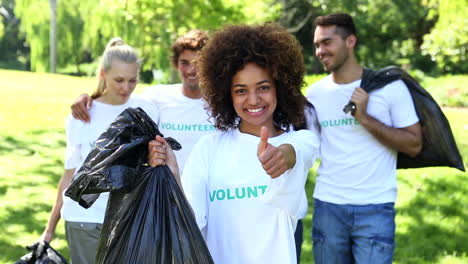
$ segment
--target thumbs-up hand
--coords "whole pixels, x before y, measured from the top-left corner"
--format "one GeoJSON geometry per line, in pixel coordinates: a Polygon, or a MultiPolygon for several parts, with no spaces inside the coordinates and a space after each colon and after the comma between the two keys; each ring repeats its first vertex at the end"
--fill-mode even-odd
{"type": "Polygon", "coordinates": [[[257,156],[260,157],[260,156],[265,150],[268,145],[268,139],[269,135],[268,131],[266,127],[262,126],[261,128],[260,135],[260,141],[257,148],[257,156]]]}
{"type": "Polygon", "coordinates": [[[257,148],[257,156],[267,174],[272,178],[276,178],[283,174],[289,167],[287,163],[285,155],[283,151],[280,147],[275,147],[268,143],[268,139],[269,135],[267,127],[262,126],[260,133],[260,141],[257,148]]]}

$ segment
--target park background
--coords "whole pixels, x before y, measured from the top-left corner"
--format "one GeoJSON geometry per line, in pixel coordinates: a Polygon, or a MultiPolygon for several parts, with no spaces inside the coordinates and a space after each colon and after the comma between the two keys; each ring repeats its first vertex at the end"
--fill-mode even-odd
{"type": "MultiPolygon", "coordinates": [[[[468,0],[201,0],[5,0],[0,0],[0,89],[2,101],[0,105],[0,263],[12,263],[27,252],[23,247],[38,239],[43,230],[56,195],[56,186],[63,172],[63,159],[65,143],[64,121],[70,110],[69,106],[79,94],[93,91],[97,81],[93,78],[100,55],[110,37],[120,36],[129,44],[138,48],[143,58],[143,65],[138,93],[150,84],[178,82],[177,73],[169,65],[170,46],[176,37],[193,28],[200,28],[212,32],[226,24],[245,23],[251,24],[275,21],[280,23],[296,36],[303,46],[307,72],[306,83],[310,84],[324,75],[321,65],[313,56],[312,22],[315,17],[333,12],[348,12],[355,18],[359,41],[358,56],[363,65],[373,68],[397,65],[410,72],[433,96],[442,107],[449,120],[466,167],[468,163],[468,69],[468,0]]],[[[397,216],[395,263],[468,263],[468,174],[451,168],[424,168],[398,171],[399,195],[396,206],[397,216]]],[[[310,233],[312,216],[310,209],[305,221],[302,263],[313,263],[310,233]]],[[[68,257],[62,220],[51,245],[68,257]]],[[[316,166],[311,171],[306,189],[311,198],[316,175],[316,166]]]]}

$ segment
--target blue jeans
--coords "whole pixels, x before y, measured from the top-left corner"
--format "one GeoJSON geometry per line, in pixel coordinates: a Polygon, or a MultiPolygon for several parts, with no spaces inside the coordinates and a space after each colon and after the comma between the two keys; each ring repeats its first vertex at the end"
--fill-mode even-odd
{"type": "Polygon", "coordinates": [[[394,203],[375,204],[363,205],[342,205],[325,202],[315,199],[314,205],[312,237],[315,263],[320,264],[328,263],[346,264],[350,263],[367,264],[392,263],[395,244],[394,245],[395,227],[395,214],[394,203]]]}
{"type": "Polygon", "coordinates": [[[297,223],[297,226],[294,235],[296,247],[296,251],[297,263],[299,264],[300,262],[301,253],[301,249],[303,242],[303,224],[302,219],[299,219],[297,223]]]}

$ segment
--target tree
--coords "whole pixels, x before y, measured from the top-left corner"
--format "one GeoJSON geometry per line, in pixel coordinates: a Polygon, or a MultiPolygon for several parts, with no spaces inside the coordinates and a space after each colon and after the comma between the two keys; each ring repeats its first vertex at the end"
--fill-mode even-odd
{"type": "MultiPolygon", "coordinates": [[[[32,71],[48,71],[50,67],[50,61],[49,57],[50,51],[50,15],[49,0],[16,0],[15,13],[21,20],[20,31],[25,38],[31,49],[30,60],[32,71]]],[[[80,0],[69,0],[65,1],[58,1],[57,10],[57,32],[59,36],[57,40],[57,67],[63,67],[69,64],[74,64],[78,66],[81,60],[84,48],[81,44],[83,29],[83,22],[79,10],[80,0]]]]}
{"type": "Polygon", "coordinates": [[[30,57],[31,69],[34,71],[46,71],[48,68],[48,51],[49,47],[48,42],[48,37],[49,33],[48,26],[48,13],[45,13],[44,10],[48,11],[48,2],[45,0],[16,0],[15,12],[16,16],[20,18],[21,22],[20,27],[20,32],[24,37],[30,48],[30,57]]]}
{"type": "Polygon", "coordinates": [[[9,66],[18,69],[25,69],[25,65],[20,65],[25,63],[25,58],[29,56],[29,49],[25,44],[25,40],[19,36],[19,19],[15,16],[14,12],[15,0],[0,0],[0,19],[1,21],[0,26],[1,30],[0,37],[0,60],[9,64],[15,64],[11,66],[9,66]]]}
{"type": "Polygon", "coordinates": [[[438,12],[439,18],[435,27],[428,35],[424,36],[424,43],[422,46],[422,53],[430,56],[432,60],[436,62],[442,73],[468,73],[468,65],[467,61],[468,55],[468,0],[439,0],[438,12]]]}
{"type": "Polygon", "coordinates": [[[56,12],[56,4],[57,4],[56,0],[49,0],[50,4],[50,11],[51,15],[50,24],[50,58],[51,72],[54,73],[56,72],[56,63],[57,49],[56,51],[57,43],[57,33],[56,12]]]}
{"type": "Polygon", "coordinates": [[[319,62],[315,59],[313,41],[313,19],[321,14],[321,9],[318,7],[312,4],[307,0],[297,0],[293,1],[289,0],[276,1],[281,3],[282,9],[281,15],[279,19],[279,23],[286,27],[290,33],[294,34],[303,46],[303,53],[307,72],[319,72],[323,69],[319,62]]]}
{"type": "Polygon", "coordinates": [[[206,1],[202,0],[193,0],[189,2],[182,0],[167,1],[163,0],[143,0],[125,1],[101,0],[99,6],[89,2],[94,8],[86,7],[82,10],[90,10],[89,13],[82,13],[83,20],[86,21],[84,28],[83,44],[90,48],[93,57],[99,56],[102,52],[105,42],[112,37],[120,36],[131,45],[139,48],[144,60],[143,70],[159,69],[164,71],[166,80],[170,75],[170,65],[169,60],[171,43],[180,35],[193,28],[200,28],[210,31],[226,23],[238,23],[244,18],[237,5],[225,6],[221,0],[206,1]]]}
{"type": "MultiPolygon", "coordinates": [[[[84,53],[88,53],[94,58],[99,57],[109,39],[116,36],[120,36],[129,44],[138,48],[144,59],[143,70],[163,69],[168,77],[169,61],[169,47],[176,37],[192,28],[200,28],[208,30],[212,30],[226,23],[236,23],[242,21],[244,17],[239,5],[235,3],[226,4],[221,0],[192,0],[188,2],[183,0],[168,1],[164,0],[68,0],[66,1],[58,1],[57,9],[58,39],[58,66],[65,66],[72,62],[79,66],[84,53]]],[[[17,0],[16,13],[21,19],[21,30],[31,47],[31,64],[33,70],[44,71],[49,68],[48,56],[49,52],[48,35],[50,17],[47,0],[17,0]]]]}
{"type": "Polygon", "coordinates": [[[420,54],[420,48],[422,36],[427,33],[434,24],[436,19],[432,11],[436,9],[434,1],[408,0],[329,0],[276,0],[282,3],[283,9],[280,21],[294,33],[304,47],[305,60],[311,66],[307,68],[313,72],[322,72],[321,68],[313,55],[313,19],[320,15],[341,12],[345,12],[352,15],[358,31],[358,38],[360,43],[357,54],[363,65],[374,68],[382,67],[390,64],[409,65],[416,63],[416,60],[424,60],[420,54]],[[302,23],[299,21],[307,21],[302,23]]]}

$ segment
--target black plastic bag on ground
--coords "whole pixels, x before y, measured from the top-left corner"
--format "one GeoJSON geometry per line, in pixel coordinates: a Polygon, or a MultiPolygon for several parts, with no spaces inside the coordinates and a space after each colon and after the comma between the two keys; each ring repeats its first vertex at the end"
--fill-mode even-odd
{"type": "Polygon", "coordinates": [[[18,260],[15,264],[67,264],[67,262],[56,250],[52,248],[48,242],[44,241],[39,241],[25,248],[31,251],[31,252],[25,255],[18,260]]]}
{"type": "MultiPolygon", "coordinates": [[[[117,118],[96,142],[96,146],[87,157],[83,165],[76,174],[65,194],[86,208],[90,207],[102,192],[110,192],[109,198],[99,244],[96,263],[136,263],[140,264],[149,263],[154,264],[213,263],[207,247],[199,230],[189,204],[171,172],[167,166],[159,166],[155,168],[147,166],[148,142],[158,135],[162,136],[156,125],[146,113],[139,108],[129,108],[120,114],[117,118]]],[[[166,138],[172,149],[180,149],[180,146],[174,139],[166,138]]]]}
{"type": "MultiPolygon", "coordinates": [[[[377,71],[368,69],[364,69],[361,83],[361,87],[369,93],[374,90],[379,89],[392,82],[398,80],[402,80],[408,88],[413,100],[416,112],[418,116],[422,131],[423,141],[423,147],[420,153],[415,157],[411,157],[401,152],[398,153],[397,164],[397,169],[410,168],[415,168],[439,166],[446,166],[456,168],[462,171],[465,171],[463,160],[458,149],[448,121],[441,109],[429,93],[413,78],[408,73],[396,66],[389,66],[377,71]]],[[[344,107],[343,111],[348,112],[353,112],[355,108],[351,102],[344,107]]]]}

